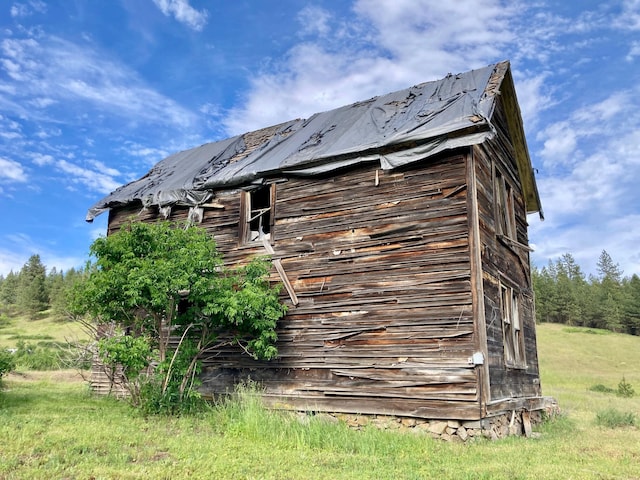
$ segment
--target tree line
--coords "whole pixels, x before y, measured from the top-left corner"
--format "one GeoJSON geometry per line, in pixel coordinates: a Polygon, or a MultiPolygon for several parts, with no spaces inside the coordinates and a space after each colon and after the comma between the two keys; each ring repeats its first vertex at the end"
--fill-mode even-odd
{"type": "MultiPolygon", "coordinates": [[[[605,329],[640,336],[640,277],[634,273],[631,277],[623,277],[623,271],[604,249],[597,262],[597,274],[586,276],[571,254],[566,253],[556,260],[541,268],[533,268],[532,273],[537,321],[605,329]]],[[[65,272],[53,268],[48,272],[38,255],[32,255],[18,273],[11,272],[5,276],[0,276],[0,310],[27,316],[33,319],[46,310],[62,320],[68,315],[69,294],[73,285],[85,278],[84,269],[70,269],[65,272]]]]}
{"type": "Polygon", "coordinates": [[[68,308],[69,296],[72,286],[84,278],[84,270],[71,268],[65,272],[53,267],[49,272],[37,254],[31,256],[18,272],[12,271],[5,276],[0,275],[0,314],[23,315],[33,320],[46,311],[59,319],[64,319],[68,317],[68,308]]]}
{"type": "Polygon", "coordinates": [[[623,271],[604,249],[597,262],[597,274],[586,276],[571,254],[566,253],[555,261],[549,261],[548,265],[540,269],[533,268],[532,274],[535,296],[536,318],[537,322],[550,322],[603,329],[640,336],[640,277],[634,273],[631,277],[623,277],[623,271]]]}

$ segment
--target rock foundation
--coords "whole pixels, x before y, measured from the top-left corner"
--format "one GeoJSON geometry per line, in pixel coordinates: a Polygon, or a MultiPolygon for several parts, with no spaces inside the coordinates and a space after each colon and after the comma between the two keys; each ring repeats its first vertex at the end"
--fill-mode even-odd
{"type": "MultiPolygon", "coordinates": [[[[316,418],[335,423],[342,422],[352,429],[358,430],[371,426],[385,430],[393,430],[406,431],[426,435],[446,441],[468,442],[482,437],[494,440],[514,435],[532,437],[537,435],[531,431],[531,426],[540,423],[544,417],[555,414],[555,412],[542,410],[530,412],[522,410],[471,421],[425,419],[377,415],[359,415],[336,413],[319,413],[313,414],[316,418]]],[[[310,414],[306,412],[298,412],[300,421],[308,421],[310,414]]]]}

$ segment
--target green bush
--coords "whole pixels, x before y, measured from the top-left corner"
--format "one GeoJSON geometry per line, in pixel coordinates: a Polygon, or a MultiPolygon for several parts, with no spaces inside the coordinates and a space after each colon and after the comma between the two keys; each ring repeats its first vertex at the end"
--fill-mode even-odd
{"type": "Polygon", "coordinates": [[[37,343],[26,342],[23,340],[17,341],[14,357],[16,366],[27,370],[46,371],[66,369],[78,369],[85,370],[91,367],[92,357],[91,351],[87,347],[87,345],[80,343],[61,343],[49,341],[41,341],[37,343]]]}
{"type": "Polygon", "coordinates": [[[595,384],[588,388],[589,391],[597,392],[602,393],[616,393],[616,390],[612,388],[606,386],[602,384],[595,384]]]}
{"type": "Polygon", "coordinates": [[[57,370],[62,368],[62,363],[58,350],[48,346],[43,346],[27,342],[21,340],[17,342],[17,348],[14,355],[16,366],[29,370],[57,370]]]}
{"type": "Polygon", "coordinates": [[[4,313],[0,313],[0,328],[2,328],[10,325],[11,323],[11,319],[4,313]]]}
{"type": "Polygon", "coordinates": [[[610,408],[605,410],[599,411],[596,415],[596,424],[610,428],[616,428],[628,426],[635,426],[637,421],[636,415],[631,412],[622,412],[614,408],[610,408]]]}
{"type": "Polygon", "coordinates": [[[0,382],[4,375],[15,369],[15,362],[14,357],[12,353],[4,349],[0,349],[0,382]]]}
{"type": "Polygon", "coordinates": [[[202,228],[166,222],[149,224],[133,222],[122,226],[118,232],[95,241],[90,248],[96,262],[87,266],[88,277],[72,292],[70,308],[73,315],[87,315],[115,325],[122,332],[134,333],[100,341],[100,359],[110,369],[112,381],[117,370],[122,368],[124,384],[131,394],[132,403],[146,413],[184,413],[200,402],[197,377],[201,367],[200,355],[231,345],[257,360],[270,361],[278,356],[276,325],[286,312],[286,306],[279,301],[280,284],[272,285],[270,281],[270,263],[265,259],[255,259],[243,267],[227,269],[212,237],[202,228]],[[148,365],[157,365],[153,373],[139,374],[148,365]],[[175,348],[163,331],[180,340],[175,348]]]}

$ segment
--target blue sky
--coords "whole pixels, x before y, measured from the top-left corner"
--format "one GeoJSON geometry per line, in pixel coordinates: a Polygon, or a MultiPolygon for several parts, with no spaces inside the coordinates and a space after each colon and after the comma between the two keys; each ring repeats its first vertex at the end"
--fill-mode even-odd
{"type": "Polygon", "coordinates": [[[318,112],[507,59],[511,61],[530,150],[546,218],[543,223],[534,215],[529,218],[534,263],[539,266],[570,252],[587,273],[594,273],[599,253],[605,248],[628,276],[640,270],[640,0],[583,1],[421,0],[302,0],[211,2],[196,0],[15,0],[0,4],[0,275],[19,270],[31,254],[38,253],[47,267],[62,269],[84,265],[91,240],[105,233],[107,214],[88,225],[84,220],[87,208],[113,189],[146,173],[154,163],[174,152],[233,135],[318,112]]]}

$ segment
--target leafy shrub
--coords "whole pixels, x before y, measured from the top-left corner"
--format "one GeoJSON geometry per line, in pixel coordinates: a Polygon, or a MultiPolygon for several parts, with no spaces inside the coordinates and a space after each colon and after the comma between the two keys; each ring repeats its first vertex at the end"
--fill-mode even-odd
{"type": "Polygon", "coordinates": [[[15,362],[17,366],[30,370],[55,370],[63,368],[59,353],[56,349],[49,346],[43,346],[27,342],[20,340],[17,344],[17,348],[14,354],[15,362]]]}
{"type": "Polygon", "coordinates": [[[589,391],[604,393],[616,393],[616,390],[612,388],[606,386],[602,384],[595,384],[588,388],[589,391]]]}
{"type": "Polygon", "coordinates": [[[599,411],[596,415],[596,424],[610,428],[616,428],[628,426],[635,426],[637,422],[637,419],[635,414],[631,412],[622,412],[614,408],[610,408],[605,410],[599,411]]]}
{"type": "Polygon", "coordinates": [[[120,374],[122,375],[125,387],[129,393],[132,404],[137,407],[140,403],[141,379],[143,370],[150,366],[152,350],[149,340],[141,336],[136,337],[124,334],[121,331],[112,336],[101,339],[98,343],[98,354],[106,369],[106,373],[113,385],[120,374]]]}
{"type": "Polygon", "coordinates": [[[2,328],[11,324],[11,320],[5,313],[1,313],[0,316],[0,328],[2,328]]]}
{"type": "Polygon", "coordinates": [[[12,353],[4,349],[0,349],[0,380],[6,374],[15,369],[15,362],[14,357],[12,353]]]}
{"type": "Polygon", "coordinates": [[[623,379],[619,382],[618,387],[616,392],[618,396],[624,397],[626,398],[630,398],[634,396],[635,392],[632,386],[629,382],[628,383],[623,375],[623,379]]]}
{"type": "Polygon", "coordinates": [[[89,315],[115,325],[120,331],[133,332],[134,336],[119,336],[113,343],[102,341],[100,356],[113,383],[120,368],[124,374],[123,385],[132,395],[133,404],[141,407],[147,413],[181,413],[199,403],[197,376],[201,368],[200,355],[232,344],[257,360],[272,360],[278,356],[276,323],[287,312],[279,297],[280,285],[272,285],[269,280],[270,264],[266,259],[255,259],[240,268],[226,269],[214,241],[203,228],[166,222],[150,224],[133,222],[122,226],[118,232],[95,241],[90,248],[96,262],[88,265],[86,281],[77,285],[71,296],[70,310],[73,315],[89,315]],[[158,365],[152,373],[139,374],[148,365],[158,365]],[[175,348],[170,344],[168,332],[180,341],[175,348]],[[139,351],[136,337],[145,342],[144,351],[139,351]]]}

